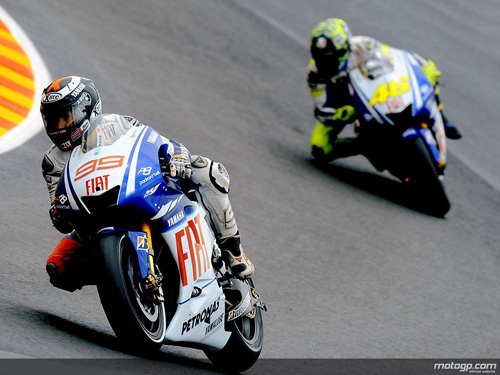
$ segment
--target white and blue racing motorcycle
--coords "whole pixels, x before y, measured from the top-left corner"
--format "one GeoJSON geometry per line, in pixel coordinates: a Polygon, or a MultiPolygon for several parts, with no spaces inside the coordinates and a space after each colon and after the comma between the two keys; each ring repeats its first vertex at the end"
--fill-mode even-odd
{"type": "Polygon", "coordinates": [[[424,200],[428,211],[438,216],[443,216],[450,210],[450,204],[442,182],[446,161],[446,145],[443,120],[434,93],[434,88],[425,74],[417,57],[409,52],[384,45],[376,55],[349,73],[349,88],[359,120],[356,130],[359,134],[358,139],[363,140],[363,153],[378,171],[386,170],[409,186],[414,196],[424,200]]]}
{"type": "Polygon", "coordinates": [[[202,349],[215,365],[226,370],[238,372],[249,368],[257,361],[263,346],[263,325],[261,311],[265,306],[250,279],[243,281],[233,277],[223,261],[213,233],[206,221],[204,209],[182,191],[179,180],[168,175],[168,164],[161,152],[162,140],[158,133],[150,127],[137,124],[105,146],[98,147],[92,127],[84,134],[82,145],[74,149],[57,188],[55,200],[58,212],[73,225],[81,237],[88,238],[98,263],[97,289],[106,315],[117,337],[130,348],[144,352],[156,350],[163,344],[178,345],[202,349]]]}

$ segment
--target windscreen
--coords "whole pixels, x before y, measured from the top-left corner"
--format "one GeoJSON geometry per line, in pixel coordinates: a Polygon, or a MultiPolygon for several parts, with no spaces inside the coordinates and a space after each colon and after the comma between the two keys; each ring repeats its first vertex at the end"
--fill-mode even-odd
{"type": "Polygon", "coordinates": [[[88,130],[84,133],[82,141],[82,151],[85,153],[96,148],[103,147],[111,145],[122,136],[131,128],[131,124],[121,116],[115,115],[101,115],[92,121],[91,125],[88,130]]]}
{"type": "Polygon", "coordinates": [[[381,50],[377,50],[373,56],[361,64],[360,68],[363,73],[370,78],[373,79],[377,78],[392,71],[394,68],[391,55],[384,54],[381,50]]]}

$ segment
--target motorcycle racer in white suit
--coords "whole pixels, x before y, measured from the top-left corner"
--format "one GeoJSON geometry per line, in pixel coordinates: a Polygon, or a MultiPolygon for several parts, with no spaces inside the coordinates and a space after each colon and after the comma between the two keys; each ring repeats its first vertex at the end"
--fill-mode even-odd
{"type": "MultiPolygon", "coordinates": [[[[54,206],[54,196],[56,188],[72,150],[82,142],[82,135],[92,122],[93,126],[99,121],[98,144],[105,145],[108,137],[123,134],[131,127],[140,123],[132,117],[115,114],[102,114],[101,100],[92,80],[76,76],[70,76],[56,79],[43,92],[41,100],[41,112],[47,134],[54,144],[46,153],[42,160],[42,174],[47,184],[51,203],[50,216],[55,227],[62,233],[69,233],[57,246],[48,258],[46,267],[51,283],[55,286],[68,291],[76,290],[95,281],[92,273],[93,259],[85,250],[85,239],[80,238],[70,225],[61,218],[54,206]]],[[[208,212],[211,226],[215,233],[224,259],[236,276],[243,279],[252,276],[254,267],[243,250],[237,225],[228,196],[230,179],[224,166],[203,156],[193,155],[179,142],[163,137],[165,160],[169,160],[167,167],[172,177],[180,177],[183,188],[194,190],[198,201],[208,212]]]]}

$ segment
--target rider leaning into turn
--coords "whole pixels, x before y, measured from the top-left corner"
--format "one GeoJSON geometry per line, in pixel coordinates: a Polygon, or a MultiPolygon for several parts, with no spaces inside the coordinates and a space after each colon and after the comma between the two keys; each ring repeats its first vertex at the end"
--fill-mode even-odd
{"type": "MultiPolygon", "coordinates": [[[[58,213],[54,206],[54,197],[57,185],[72,150],[81,143],[84,131],[89,128],[90,122],[98,121],[112,123],[115,131],[122,131],[139,122],[131,117],[112,114],[101,114],[101,100],[93,81],[82,77],[70,76],[55,80],[42,93],[40,109],[47,134],[54,144],[42,158],[42,173],[46,181],[51,201],[50,216],[55,227],[62,233],[69,233],[56,247],[47,260],[46,268],[52,284],[64,290],[73,291],[93,282],[93,277],[87,273],[92,260],[85,248],[84,242],[68,223],[58,213]]],[[[243,279],[251,276],[255,268],[242,249],[239,232],[228,196],[230,178],[224,166],[203,156],[193,155],[179,142],[162,137],[169,159],[169,166],[172,177],[181,177],[181,185],[196,186],[196,195],[200,204],[206,209],[224,259],[236,276],[243,279]]]]}
{"type": "MultiPolygon", "coordinates": [[[[311,47],[311,59],[308,68],[308,85],[315,107],[314,116],[320,122],[316,125],[311,138],[312,155],[317,159],[329,161],[339,157],[352,156],[361,153],[360,146],[354,137],[339,138],[338,136],[345,126],[352,123],[357,119],[349,91],[347,74],[364,63],[382,48],[388,48],[388,46],[370,37],[364,36],[353,36],[346,22],[337,18],[330,18],[316,25],[312,32],[311,47]]],[[[442,112],[442,105],[439,100],[438,80],[441,75],[433,61],[425,59],[414,53],[414,55],[421,64],[427,77],[435,89],[435,96],[444,121],[446,137],[452,139],[461,139],[461,132],[445,118],[442,112]]]]}

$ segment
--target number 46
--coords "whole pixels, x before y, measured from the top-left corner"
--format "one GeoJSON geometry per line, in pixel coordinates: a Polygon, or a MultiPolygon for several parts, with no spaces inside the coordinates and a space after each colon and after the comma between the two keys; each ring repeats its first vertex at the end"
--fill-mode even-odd
{"type": "Polygon", "coordinates": [[[399,81],[391,81],[380,86],[377,89],[370,101],[370,105],[373,106],[378,103],[382,104],[386,102],[389,97],[395,97],[402,94],[410,90],[409,76],[404,76],[399,79],[399,81]]]}

